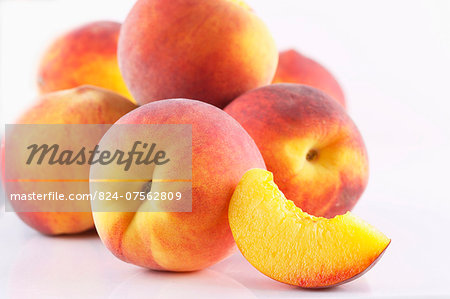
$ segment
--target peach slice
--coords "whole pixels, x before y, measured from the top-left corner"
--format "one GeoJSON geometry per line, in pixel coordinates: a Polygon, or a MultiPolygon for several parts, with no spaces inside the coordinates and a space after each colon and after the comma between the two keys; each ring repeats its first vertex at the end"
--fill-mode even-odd
{"type": "Polygon", "coordinates": [[[347,282],[361,275],[377,261],[390,243],[390,239],[369,224],[348,212],[330,219],[312,216],[304,212],[291,201],[286,198],[273,181],[273,174],[263,169],[252,169],[245,173],[233,194],[229,208],[229,221],[232,232],[239,249],[247,260],[262,273],[280,282],[307,288],[315,288],[328,287],[347,282]]]}

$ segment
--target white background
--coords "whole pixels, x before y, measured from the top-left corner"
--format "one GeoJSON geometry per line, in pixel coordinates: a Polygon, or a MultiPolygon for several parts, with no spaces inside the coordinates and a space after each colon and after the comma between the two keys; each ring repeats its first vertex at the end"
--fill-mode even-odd
{"type": "MultiPolygon", "coordinates": [[[[369,186],[354,211],[392,238],[392,243],[381,261],[363,277],[343,286],[323,291],[307,291],[281,284],[263,276],[248,264],[240,253],[204,271],[185,274],[175,274],[147,271],[121,262],[109,253],[94,234],[74,237],[44,237],[21,223],[14,214],[8,213],[0,219],[0,296],[15,298],[48,297],[102,297],[121,298],[141,296],[162,298],[199,297],[245,298],[264,297],[280,298],[336,296],[351,297],[405,296],[409,297],[426,295],[450,296],[450,219],[449,215],[450,197],[450,1],[348,1],[286,1],[264,1],[247,1],[268,25],[281,49],[293,47],[319,61],[334,73],[344,88],[349,104],[349,112],[364,136],[370,157],[371,175],[369,186]]],[[[88,21],[103,19],[123,20],[134,1],[82,0],[0,0],[0,90],[2,123],[11,123],[36,97],[36,69],[39,57],[50,41],[58,34],[88,21]]]]}

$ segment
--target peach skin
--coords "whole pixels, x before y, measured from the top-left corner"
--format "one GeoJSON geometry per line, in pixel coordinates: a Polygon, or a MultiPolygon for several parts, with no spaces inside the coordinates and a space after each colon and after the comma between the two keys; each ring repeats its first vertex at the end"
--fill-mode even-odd
{"type": "Polygon", "coordinates": [[[156,175],[164,172],[176,174],[176,180],[182,174],[191,173],[192,191],[192,212],[142,211],[142,207],[150,202],[143,203],[134,211],[104,211],[93,206],[95,226],[105,246],[116,256],[123,261],[155,270],[182,271],[191,271],[203,269],[220,261],[234,252],[235,246],[228,222],[228,205],[235,187],[244,173],[254,167],[265,168],[264,162],[255,143],[238,122],[217,107],[198,101],[183,99],[171,99],[146,104],[121,118],[110,129],[101,140],[101,145],[117,140],[124,142],[135,139],[135,133],[131,132],[126,139],[120,138],[113,132],[116,127],[125,124],[192,124],[192,153],[183,151],[180,142],[171,142],[171,147],[180,147],[178,154],[170,155],[170,163],[153,168],[149,165],[143,173],[152,177],[145,182],[140,182],[133,185],[116,183],[117,179],[105,185],[97,181],[115,179],[121,176],[127,179],[136,177],[134,172],[123,172],[119,167],[92,165],[90,175],[90,194],[109,190],[123,195],[129,192],[154,192],[155,186],[153,180],[162,178],[156,175]],[[181,167],[177,160],[187,155],[192,156],[192,166],[189,170],[181,167]]]}
{"type": "Polygon", "coordinates": [[[277,65],[278,53],[273,39],[266,26],[243,1],[219,0],[215,1],[205,0],[138,0],[123,24],[120,35],[118,49],[119,65],[126,83],[137,102],[141,105],[153,101],[171,98],[187,98],[203,101],[221,108],[241,94],[251,89],[271,83],[277,65]]]}
{"type": "Polygon", "coordinates": [[[331,217],[351,210],[365,189],[368,179],[368,158],[363,140],[356,126],[341,105],[320,90],[305,85],[293,84],[273,84],[249,92],[239,97],[226,107],[225,111],[238,120],[255,141],[263,156],[269,171],[273,172],[277,184],[285,195],[305,212],[316,216],[331,217]]]}
{"type": "Polygon", "coordinates": [[[346,102],[344,94],[341,87],[333,75],[324,67],[316,61],[301,54],[293,49],[280,52],[278,66],[274,77],[272,83],[297,83],[311,86],[323,91],[329,95],[343,106],[346,107],[346,102]]]}
{"type": "Polygon", "coordinates": [[[41,59],[38,71],[38,86],[41,93],[45,93],[77,87],[81,85],[92,85],[108,89],[116,92],[131,100],[133,100],[120,73],[117,60],[117,45],[121,24],[116,22],[106,21],[98,21],[81,26],[70,31],[64,34],[55,40],[46,51],[41,59]]]}
{"type": "MultiPolygon", "coordinates": [[[[59,91],[39,96],[39,101],[22,114],[16,123],[21,124],[112,124],[123,115],[138,107],[127,99],[109,90],[91,86],[82,86],[74,89],[59,91]]],[[[11,202],[12,206],[17,212],[18,216],[28,225],[42,233],[52,235],[77,233],[92,229],[94,225],[89,201],[81,203],[76,203],[68,201],[63,203],[68,207],[65,211],[51,212],[32,202],[11,202]],[[82,212],[73,212],[69,211],[75,204],[86,205],[82,212]],[[34,205],[32,211],[28,213],[28,209],[18,209],[24,205],[34,205]]],[[[56,183],[52,185],[38,181],[34,183],[18,182],[11,186],[15,193],[29,194],[31,190],[37,193],[44,193],[48,190],[66,194],[89,194],[89,164],[73,173],[65,173],[60,171],[67,171],[67,168],[63,169],[50,163],[45,163],[34,168],[30,165],[23,164],[8,170],[15,180],[27,177],[40,178],[45,178],[57,181],[68,176],[72,178],[81,178],[79,182],[69,183],[56,183]]],[[[70,136],[70,139],[60,133],[50,132],[47,126],[47,130],[41,133],[51,135],[54,143],[65,149],[78,148],[84,136],[70,136]]],[[[5,159],[4,153],[1,159],[5,159]]],[[[28,144],[26,139],[24,144],[28,144]]],[[[22,135],[21,139],[25,139],[22,135]]]]}

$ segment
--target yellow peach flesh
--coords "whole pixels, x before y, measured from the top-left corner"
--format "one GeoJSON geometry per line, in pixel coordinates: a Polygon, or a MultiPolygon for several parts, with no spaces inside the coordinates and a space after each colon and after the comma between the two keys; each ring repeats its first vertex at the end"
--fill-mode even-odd
{"type": "Polygon", "coordinates": [[[378,230],[349,212],[330,219],[312,216],[304,212],[291,201],[287,200],[275,184],[271,173],[261,169],[254,169],[247,172],[241,180],[234,193],[229,208],[229,220],[233,235],[240,250],[246,259],[259,270],[266,275],[278,281],[293,285],[310,288],[330,286],[341,283],[354,277],[366,270],[383,252],[391,241],[378,230]]]}

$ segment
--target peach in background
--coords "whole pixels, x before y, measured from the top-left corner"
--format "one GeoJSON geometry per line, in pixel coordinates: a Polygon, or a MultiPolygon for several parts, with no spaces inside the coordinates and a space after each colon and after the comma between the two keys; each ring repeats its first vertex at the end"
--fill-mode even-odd
{"type": "Polygon", "coordinates": [[[243,1],[217,0],[138,0],[124,22],[120,34],[118,50],[119,65],[126,83],[137,102],[142,105],[157,100],[175,98],[188,98],[206,102],[221,108],[241,94],[251,89],[271,83],[277,65],[278,53],[275,43],[267,27],[243,1]]]}
{"type": "Polygon", "coordinates": [[[273,83],[297,83],[311,86],[323,91],[341,104],[346,108],[346,100],[342,88],[334,76],[323,66],[316,61],[301,54],[293,49],[279,52],[279,60],[277,70],[273,79],[273,83]]]}
{"type": "MultiPolygon", "coordinates": [[[[78,88],[50,93],[40,96],[39,101],[22,114],[16,123],[21,124],[112,124],[125,114],[138,107],[124,97],[105,89],[91,86],[82,86],[78,88]]],[[[24,201],[12,202],[12,207],[18,211],[18,216],[28,225],[42,233],[51,235],[79,233],[94,227],[89,201],[83,202],[69,201],[61,203],[65,205],[64,212],[55,206],[60,203],[24,201]],[[83,212],[69,212],[69,210],[83,210],[83,212]],[[55,208],[55,212],[49,212],[48,208],[55,208]]],[[[54,184],[42,181],[30,182],[16,182],[10,183],[12,193],[29,193],[34,192],[42,194],[49,191],[63,193],[68,197],[69,194],[89,194],[89,165],[86,164],[79,168],[74,173],[68,172],[68,166],[50,165],[44,162],[40,165],[29,165],[23,164],[8,170],[9,179],[20,180],[25,178],[49,180],[68,179],[81,179],[85,181],[73,182],[55,182],[54,184]]],[[[56,133],[49,130],[50,125],[43,129],[42,134],[48,135],[53,144],[59,145],[61,150],[72,149],[77,152],[80,150],[86,136],[67,136],[60,130],[56,133]]],[[[22,146],[12,155],[28,155],[28,151],[23,150],[29,145],[26,136],[21,135],[17,144],[22,146]]],[[[1,158],[6,159],[3,153],[1,158]]]]}
{"type": "Polygon", "coordinates": [[[38,71],[38,86],[41,93],[46,93],[54,91],[78,87],[81,85],[92,85],[108,89],[114,91],[131,100],[132,98],[120,73],[117,60],[117,45],[121,24],[116,22],[108,21],[96,21],[73,29],[57,38],[44,53],[41,59],[38,71]]]}

